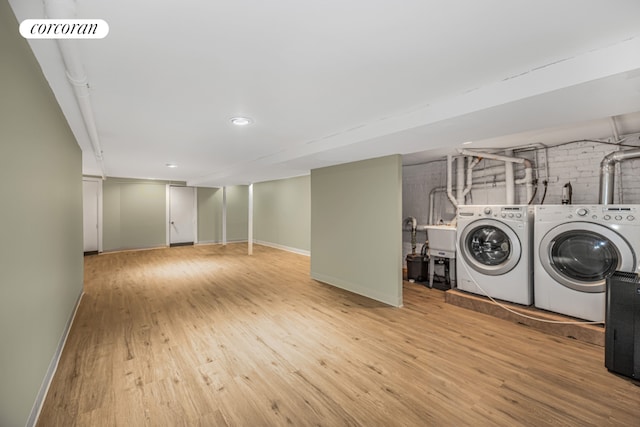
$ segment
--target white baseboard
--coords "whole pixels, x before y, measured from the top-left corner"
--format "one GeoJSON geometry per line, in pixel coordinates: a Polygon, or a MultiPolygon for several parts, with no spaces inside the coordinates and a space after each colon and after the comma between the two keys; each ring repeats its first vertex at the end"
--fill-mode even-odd
{"type": "Polygon", "coordinates": [[[27,427],[32,427],[36,425],[44,402],[53,378],[57,369],[60,358],[68,337],[70,330],[75,318],[81,300],[84,294],[83,290],[78,297],[72,314],[68,320],[56,350],[48,368],[26,424],[27,427]]]}
{"type": "Polygon", "coordinates": [[[379,292],[368,288],[363,285],[349,282],[343,279],[320,273],[312,272],[310,274],[311,278],[324,283],[377,301],[391,306],[398,307],[398,308],[403,306],[402,297],[395,294],[388,294],[379,292]]]}
{"type": "Polygon", "coordinates": [[[291,247],[283,245],[263,241],[255,240],[254,242],[257,244],[274,248],[302,255],[309,256],[310,256],[310,251],[291,247]]]}

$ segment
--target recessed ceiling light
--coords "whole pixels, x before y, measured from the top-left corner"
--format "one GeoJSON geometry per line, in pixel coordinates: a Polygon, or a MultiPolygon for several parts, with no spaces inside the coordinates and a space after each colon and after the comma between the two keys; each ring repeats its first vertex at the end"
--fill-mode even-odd
{"type": "Polygon", "coordinates": [[[473,143],[473,141],[465,141],[467,142],[463,142],[462,145],[468,145],[473,143]]]}
{"type": "Polygon", "coordinates": [[[244,126],[248,125],[252,123],[252,119],[251,119],[247,117],[235,117],[230,120],[232,124],[236,125],[237,126],[244,126]]]}
{"type": "Polygon", "coordinates": [[[169,163],[168,162],[165,166],[169,168],[177,168],[178,166],[177,164],[169,163]]]}

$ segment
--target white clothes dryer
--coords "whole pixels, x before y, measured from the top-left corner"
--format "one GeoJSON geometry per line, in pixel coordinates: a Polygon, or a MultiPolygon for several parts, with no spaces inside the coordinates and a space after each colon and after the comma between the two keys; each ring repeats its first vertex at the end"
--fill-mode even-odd
{"type": "Polygon", "coordinates": [[[493,205],[489,206],[471,205],[462,205],[458,207],[457,222],[457,287],[461,290],[523,305],[533,305],[532,266],[532,251],[533,209],[526,205],[493,205]]]}
{"type": "Polygon", "coordinates": [[[534,264],[534,285],[535,307],[566,315],[595,322],[604,322],[606,303],[606,279],[616,271],[640,272],[638,257],[640,249],[640,205],[540,205],[535,207],[534,239],[538,247],[534,264]]]}

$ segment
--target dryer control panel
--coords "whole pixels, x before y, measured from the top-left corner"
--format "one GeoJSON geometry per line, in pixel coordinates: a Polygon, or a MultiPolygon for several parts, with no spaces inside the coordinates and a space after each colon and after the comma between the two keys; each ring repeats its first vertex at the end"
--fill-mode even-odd
{"type": "Polygon", "coordinates": [[[601,217],[605,221],[609,221],[619,223],[637,223],[638,221],[637,208],[629,206],[603,206],[600,215],[594,212],[591,217],[595,220],[601,217]]]}
{"type": "Polygon", "coordinates": [[[546,205],[541,205],[536,207],[536,221],[544,221],[564,219],[569,220],[582,220],[605,224],[634,225],[640,225],[640,205],[546,205]]]}

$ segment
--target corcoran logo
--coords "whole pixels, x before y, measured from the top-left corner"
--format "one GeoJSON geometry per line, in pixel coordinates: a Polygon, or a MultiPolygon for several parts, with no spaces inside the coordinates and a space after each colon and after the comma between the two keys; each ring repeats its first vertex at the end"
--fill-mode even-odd
{"type": "Polygon", "coordinates": [[[28,19],[21,22],[19,29],[20,33],[24,38],[31,39],[100,39],[106,37],[109,32],[109,27],[106,21],[99,19],[28,19]]]}

